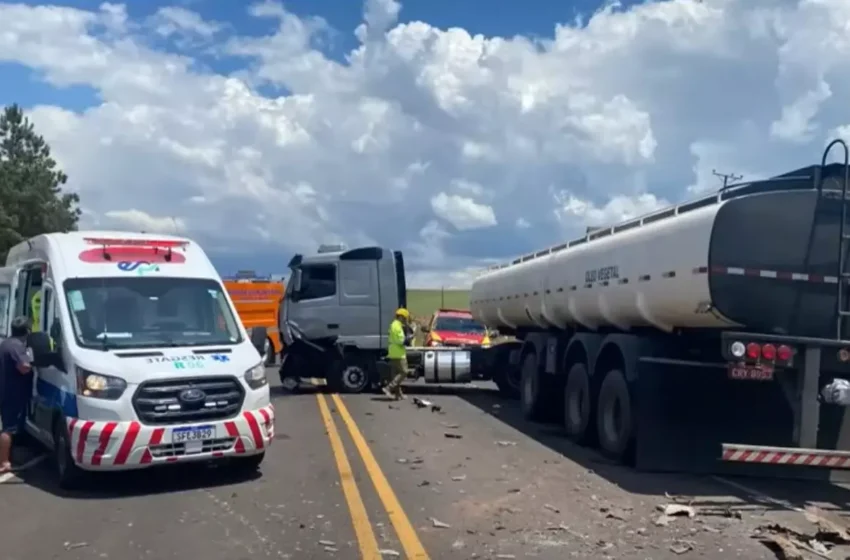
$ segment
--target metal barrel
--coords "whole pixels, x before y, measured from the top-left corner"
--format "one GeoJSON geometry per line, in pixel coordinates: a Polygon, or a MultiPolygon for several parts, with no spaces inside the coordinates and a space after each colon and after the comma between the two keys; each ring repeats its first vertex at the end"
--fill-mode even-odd
{"type": "Polygon", "coordinates": [[[422,359],[423,375],[426,383],[467,383],[472,381],[471,352],[467,350],[449,349],[439,349],[435,348],[426,350],[422,359]]]}

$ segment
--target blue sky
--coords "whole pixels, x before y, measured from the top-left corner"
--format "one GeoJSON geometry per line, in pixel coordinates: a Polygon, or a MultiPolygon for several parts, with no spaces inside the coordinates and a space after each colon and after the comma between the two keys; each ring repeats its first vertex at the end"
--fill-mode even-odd
{"type": "Polygon", "coordinates": [[[494,0],[487,2],[407,1],[400,0],[252,2],[189,0],[103,5],[100,0],[54,3],[0,4],[0,104],[18,102],[26,108],[83,201],[83,227],[177,231],[201,241],[225,273],[244,268],[276,273],[294,252],[313,251],[320,243],[381,244],[406,251],[414,285],[467,284],[481,267],[580,236],[587,226],[607,225],[709,192],[720,186],[713,169],[755,178],[774,175],[815,162],[824,143],[836,136],[850,136],[850,45],[846,41],[850,4],[841,0],[666,0],[622,3],[494,0]],[[368,32],[354,33],[366,21],[368,32]]]}

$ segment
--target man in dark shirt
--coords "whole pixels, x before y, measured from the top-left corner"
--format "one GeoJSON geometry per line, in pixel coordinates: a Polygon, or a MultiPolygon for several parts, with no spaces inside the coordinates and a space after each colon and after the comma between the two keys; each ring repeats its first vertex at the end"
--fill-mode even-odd
{"type": "Polygon", "coordinates": [[[24,428],[27,408],[32,394],[32,361],[27,351],[26,341],[31,329],[29,318],[21,316],[14,319],[11,325],[11,337],[0,342],[0,382],[3,386],[0,390],[0,420],[2,427],[0,434],[0,474],[11,471],[10,455],[13,436],[24,428]]]}

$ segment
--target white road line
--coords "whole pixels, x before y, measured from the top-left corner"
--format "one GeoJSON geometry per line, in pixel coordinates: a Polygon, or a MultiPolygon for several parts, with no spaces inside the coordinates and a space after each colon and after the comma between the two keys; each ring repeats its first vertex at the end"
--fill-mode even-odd
{"type": "Polygon", "coordinates": [[[785,500],[781,500],[770,496],[762,492],[735,481],[719,476],[711,476],[710,478],[722,484],[751,495],[761,501],[775,505],[791,511],[799,512],[803,513],[805,510],[796,506],[785,500]]]}
{"type": "Polygon", "coordinates": [[[14,472],[6,473],[0,475],[0,484],[7,482],[12,479],[16,477],[17,473],[33,467],[41,463],[47,458],[47,453],[42,455],[34,458],[19,466],[15,467],[14,472]]]}

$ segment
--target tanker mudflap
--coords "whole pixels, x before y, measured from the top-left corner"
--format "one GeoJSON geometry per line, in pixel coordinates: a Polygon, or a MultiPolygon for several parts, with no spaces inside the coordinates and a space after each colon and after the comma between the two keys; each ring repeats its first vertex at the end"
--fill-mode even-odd
{"type": "Polygon", "coordinates": [[[729,379],[725,364],[698,364],[641,358],[633,391],[636,401],[637,439],[635,453],[635,467],[642,471],[729,474],[742,474],[741,466],[722,461],[722,443],[731,441],[778,445],[782,441],[786,446],[793,431],[793,418],[778,383],[740,383],[729,379]]]}

